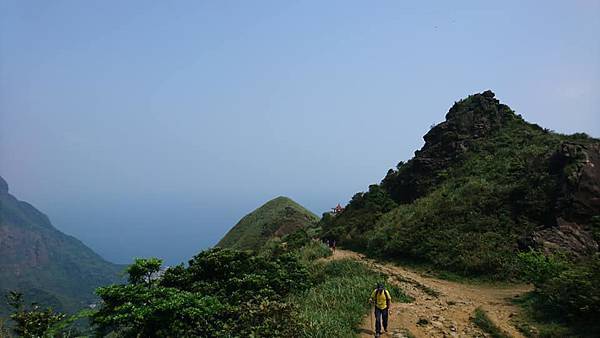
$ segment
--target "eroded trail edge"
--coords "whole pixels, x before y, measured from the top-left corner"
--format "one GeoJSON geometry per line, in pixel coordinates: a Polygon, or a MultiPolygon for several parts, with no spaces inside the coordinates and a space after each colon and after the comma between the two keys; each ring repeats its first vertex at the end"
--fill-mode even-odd
{"type": "MultiPolygon", "coordinates": [[[[508,335],[515,337],[524,337],[511,323],[511,319],[521,310],[511,302],[512,298],[532,290],[529,285],[518,285],[500,286],[485,284],[468,284],[449,281],[422,275],[408,268],[386,263],[379,263],[355,252],[339,249],[328,259],[343,259],[348,258],[362,261],[370,266],[374,270],[383,272],[389,276],[388,281],[401,287],[405,293],[414,298],[412,303],[393,303],[390,310],[390,316],[387,337],[409,337],[408,332],[415,337],[488,337],[485,333],[474,324],[471,319],[476,308],[481,307],[488,315],[492,321],[508,335]]],[[[361,337],[372,337],[371,317],[369,313],[364,319],[359,329],[361,337]]]]}

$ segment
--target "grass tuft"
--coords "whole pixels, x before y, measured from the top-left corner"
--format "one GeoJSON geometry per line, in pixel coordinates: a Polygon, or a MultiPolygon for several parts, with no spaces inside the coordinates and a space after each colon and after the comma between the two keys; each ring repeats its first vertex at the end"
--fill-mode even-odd
{"type": "Polygon", "coordinates": [[[493,338],[510,338],[510,336],[503,331],[497,326],[491,320],[487,315],[483,309],[477,308],[474,313],[473,322],[485,332],[489,334],[493,338]]]}

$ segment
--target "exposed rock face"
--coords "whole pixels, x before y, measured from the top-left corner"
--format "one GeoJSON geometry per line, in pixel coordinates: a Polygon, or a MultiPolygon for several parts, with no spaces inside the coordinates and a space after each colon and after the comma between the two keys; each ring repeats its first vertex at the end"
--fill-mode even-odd
{"type": "Polygon", "coordinates": [[[567,222],[559,218],[558,225],[538,230],[532,234],[532,239],[538,249],[540,249],[546,253],[552,253],[562,251],[578,256],[586,255],[598,251],[598,245],[590,233],[582,226],[576,223],[567,222]]]}
{"type": "Polygon", "coordinates": [[[561,145],[554,158],[555,163],[560,170],[561,175],[560,192],[557,201],[557,209],[562,217],[566,219],[584,223],[588,223],[593,216],[600,215],[600,144],[581,144],[566,142],[561,145]]]}
{"type": "Polygon", "coordinates": [[[390,171],[382,183],[390,193],[391,197],[398,203],[409,203],[427,193],[430,187],[438,183],[438,174],[448,167],[452,163],[460,160],[460,155],[469,149],[473,141],[489,134],[503,125],[509,120],[516,117],[512,110],[506,105],[500,103],[493,92],[488,90],[480,94],[473,95],[454,104],[447,114],[445,121],[435,126],[424,136],[425,144],[422,149],[415,152],[415,157],[406,164],[401,171],[390,171]]]}
{"type": "Polygon", "coordinates": [[[590,144],[584,144],[569,142],[563,142],[553,157],[551,171],[560,176],[556,206],[557,224],[535,231],[531,236],[534,246],[546,252],[564,251],[578,256],[598,251],[599,247],[590,232],[590,224],[593,216],[600,216],[600,144],[596,143],[590,144]]]}
{"type": "Polygon", "coordinates": [[[416,157],[434,157],[439,158],[450,157],[454,157],[459,153],[463,152],[468,148],[470,140],[486,136],[492,131],[500,127],[509,119],[514,118],[514,114],[509,107],[501,103],[495,98],[495,94],[489,90],[482,93],[473,95],[467,99],[454,104],[446,115],[446,120],[432,128],[424,137],[426,143],[422,149],[416,152],[416,157]]]}

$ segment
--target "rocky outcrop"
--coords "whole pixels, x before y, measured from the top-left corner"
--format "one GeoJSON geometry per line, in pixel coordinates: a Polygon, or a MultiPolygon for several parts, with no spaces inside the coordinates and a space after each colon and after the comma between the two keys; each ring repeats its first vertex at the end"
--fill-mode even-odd
{"type": "Polygon", "coordinates": [[[488,90],[480,94],[476,94],[469,97],[454,104],[446,115],[446,120],[435,126],[424,136],[425,144],[421,150],[416,152],[416,158],[452,158],[468,149],[471,141],[478,138],[483,137],[502,126],[509,120],[516,118],[511,109],[497,100],[494,93],[488,90]]]}
{"type": "Polygon", "coordinates": [[[532,239],[536,247],[546,253],[566,252],[575,256],[581,256],[590,254],[597,251],[599,246],[589,231],[579,224],[566,221],[559,217],[558,225],[537,230],[532,234],[532,239]]]}
{"type": "Polygon", "coordinates": [[[559,172],[560,178],[559,194],[556,207],[560,217],[570,220],[582,223],[588,223],[592,217],[600,215],[600,143],[585,144],[569,142],[564,142],[554,156],[553,161],[553,170],[559,172]]]}
{"type": "Polygon", "coordinates": [[[421,150],[416,151],[413,159],[394,170],[390,170],[382,183],[393,199],[399,203],[409,203],[426,194],[430,188],[439,182],[441,173],[451,165],[460,160],[460,156],[470,149],[474,140],[484,137],[499,128],[510,120],[517,118],[513,111],[506,105],[500,103],[493,92],[488,90],[482,93],[472,95],[465,99],[455,103],[447,113],[445,121],[435,126],[424,136],[425,144],[421,150]]]}
{"type": "Polygon", "coordinates": [[[557,224],[536,230],[531,236],[533,246],[547,253],[559,251],[563,251],[576,256],[580,256],[598,251],[599,245],[592,235],[591,223],[594,216],[600,216],[600,143],[585,143],[563,142],[551,160],[551,172],[559,176],[555,211],[557,224]]]}

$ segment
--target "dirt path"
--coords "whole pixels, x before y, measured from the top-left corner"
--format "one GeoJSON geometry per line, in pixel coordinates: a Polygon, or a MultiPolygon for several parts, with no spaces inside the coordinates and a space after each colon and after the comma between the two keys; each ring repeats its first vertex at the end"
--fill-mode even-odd
{"type": "MultiPolygon", "coordinates": [[[[409,269],[395,265],[377,263],[355,252],[338,249],[330,259],[339,259],[350,258],[364,261],[375,270],[382,271],[390,276],[387,282],[399,285],[405,293],[416,299],[410,303],[393,303],[390,310],[389,333],[383,337],[408,337],[407,330],[415,337],[487,337],[470,319],[477,307],[481,307],[495,324],[512,337],[524,337],[510,323],[510,319],[520,310],[511,303],[510,299],[532,289],[526,285],[516,285],[504,286],[463,284],[421,275],[409,269]]],[[[362,337],[373,337],[370,313],[364,319],[360,329],[362,337]]]]}

